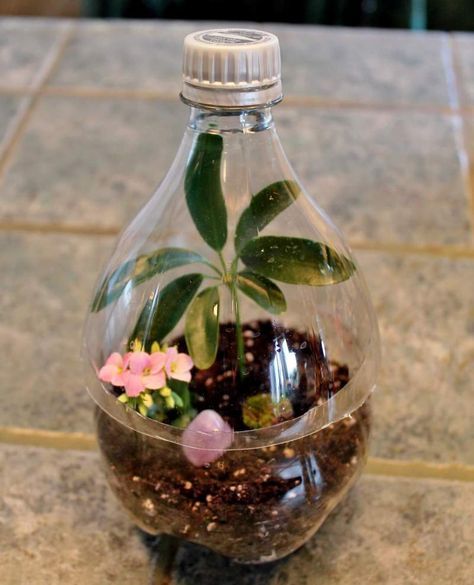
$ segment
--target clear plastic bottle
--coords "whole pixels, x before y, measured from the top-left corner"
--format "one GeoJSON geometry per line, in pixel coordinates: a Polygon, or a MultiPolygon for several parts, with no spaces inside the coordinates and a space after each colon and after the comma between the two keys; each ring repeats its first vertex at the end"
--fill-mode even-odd
{"type": "Polygon", "coordinates": [[[135,522],[149,533],[166,533],[195,541],[241,562],[263,562],[280,558],[297,549],[314,533],[357,478],[365,462],[370,426],[370,399],[380,358],[377,325],[361,272],[337,229],[305,192],[284,154],[272,118],[272,107],[281,100],[280,61],[278,38],[266,32],[237,29],[196,32],[185,39],[183,101],[190,106],[190,119],[174,163],[154,195],[124,231],[95,292],[85,328],[85,351],[89,365],[87,387],[95,402],[98,439],[110,485],[135,522]]]}

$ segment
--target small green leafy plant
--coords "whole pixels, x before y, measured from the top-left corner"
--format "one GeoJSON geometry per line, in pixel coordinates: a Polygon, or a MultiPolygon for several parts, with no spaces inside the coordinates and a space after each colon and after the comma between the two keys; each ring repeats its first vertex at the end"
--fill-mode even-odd
{"type": "Polygon", "coordinates": [[[287,397],[282,397],[279,402],[274,403],[271,395],[267,393],[263,393],[248,397],[243,403],[242,412],[243,421],[246,426],[251,429],[257,429],[273,425],[280,421],[286,420],[293,417],[293,410],[291,402],[287,397]]]}
{"type": "MultiPolygon", "coordinates": [[[[273,219],[287,208],[298,198],[300,191],[295,182],[284,180],[269,185],[253,196],[248,206],[240,216],[234,235],[235,257],[228,263],[224,257],[223,249],[228,240],[227,211],[221,182],[222,136],[214,133],[203,133],[197,136],[185,176],[185,190],[187,206],[195,226],[201,237],[216,254],[216,262],[188,249],[173,247],[161,248],[126,262],[105,278],[93,301],[92,311],[97,312],[119,298],[127,286],[135,287],[157,275],[185,265],[199,264],[208,268],[211,273],[195,272],[180,276],[167,284],[159,294],[151,297],[142,309],[130,339],[139,341],[148,352],[154,342],[162,343],[184,315],[186,344],[195,366],[200,369],[208,369],[215,361],[219,339],[219,317],[222,289],[226,289],[231,296],[235,318],[237,359],[240,376],[245,376],[244,347],[241,324],[240,295],[244,294],[269,313],[277,315],[286,311],[287,305],[283,292],[274,281],[292,284],[318,286],[334,284],[348,279],[355,269],[351,261],[323,243],[302,238],[259,234],[273,219]]],[[[262,404],[247,404],[248,419],[253,421],[258,419],[262,404]]]]}

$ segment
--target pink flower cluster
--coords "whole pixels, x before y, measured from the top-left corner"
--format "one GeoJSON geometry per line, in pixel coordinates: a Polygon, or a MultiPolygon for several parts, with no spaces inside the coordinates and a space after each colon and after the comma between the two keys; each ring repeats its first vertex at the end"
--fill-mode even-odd
{"type": "Polygon", "coordinates": [[[100,380],[111,383],[115,386],[124,387],[126,394],[130,397],[136,397],[146,389],[155,390],[165,387],[167,378],[188,382],[191,380],[191,370],[193,366],[193,362],[190,356],[184,353],[178,353],[176,347],[169,347],[166,352],[156,351],[150,354],[143,351],[136,351],[127,353],[123,356],[116,352],[111,354],[99,372],[100,380]]]}

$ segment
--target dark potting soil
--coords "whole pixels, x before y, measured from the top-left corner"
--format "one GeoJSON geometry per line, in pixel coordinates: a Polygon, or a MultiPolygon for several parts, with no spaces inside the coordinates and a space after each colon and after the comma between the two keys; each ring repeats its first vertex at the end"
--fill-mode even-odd
{"type": "MultiPolygon", "coordinates": [[[[204,467],[195,467],[186,459],[180,446],[138,433],[116,421],[101,410],[97,411],[98,438],[111,487],[138,525],[150,533],[165,532],[194,541],[242,562],[261,562],[285,556],[300,547],[318,528],[356,479],[365,462],[370,425],[370,409],[367,403],[347,417],[311,435],[282,444],[244,450],[228,450],[216,461],[204,467]]],[[[326,362],[319,341],[290,329],[283,329],[276,335],[274,325],[267,321],[244,325],[247,375],[244,384],[240,384],[235,372],[234,328],[229,324],[221,326],[221,340],[215,365],[204,372],[194,371],[191,389],[197,396],[196,406],[201,410],[211,408],[221,413],[238,430],[244,427],[240,408],[245,397],[269,391],[268,369],[270,361],[285,338],[290,350],[297,353],[300,384],[290,392],[294,416],[298,416],[320,401],[325,400],[345,385],[349,376],[347,366],[326,362]]],[[[175,340],[184,352],[183,339],[175,340]]]]}
{"type": "MultiPolygon", "coordinates": [[[[292,407],[292,416],[276,418],[274,423],[282,422],[288,418],[294,418],[302,415],[317,404],[327,400],[341,389],[349,380],[348,366],[325,360],[322,343],[318,337],[289,328],[284,328],[269,320],[246,323],[242,327],[245,352],[245,375],[239,376],[237,366],[237,357],[235,325],[231,323],[221,324],[217,354],[213,365],[207,370],[193,370],[193,376],[189,387],[197,410],[214,409],[237,431],[248,429],[242,418],[242,406],[248,397],[259,394],[270,394],[271,390],[270,372],[272,360],[281,355],[284,363],[284,352],[292,352],[297,365],[297,375],[290,379],[285,380],[286,388],[279,387],[279,391],[290,399],[292,407]]],[[[179,351],[187,352],[184,336],[173,340],[171,345],[178,345],[179,351]]]]}

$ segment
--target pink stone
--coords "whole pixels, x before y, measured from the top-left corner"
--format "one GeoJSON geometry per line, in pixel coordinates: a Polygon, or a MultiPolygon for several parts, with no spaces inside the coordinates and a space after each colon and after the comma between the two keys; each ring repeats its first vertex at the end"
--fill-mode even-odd
{"type": "Polygon", "coordinates": [[[200,467],[213,462],[218,459],[233,442],[233,430],[223,418],[218,413],[213,410],[204,410],[195,417],[184,431],[183,436],[183,451],[187,459],[195,466],[200,467]]]}

